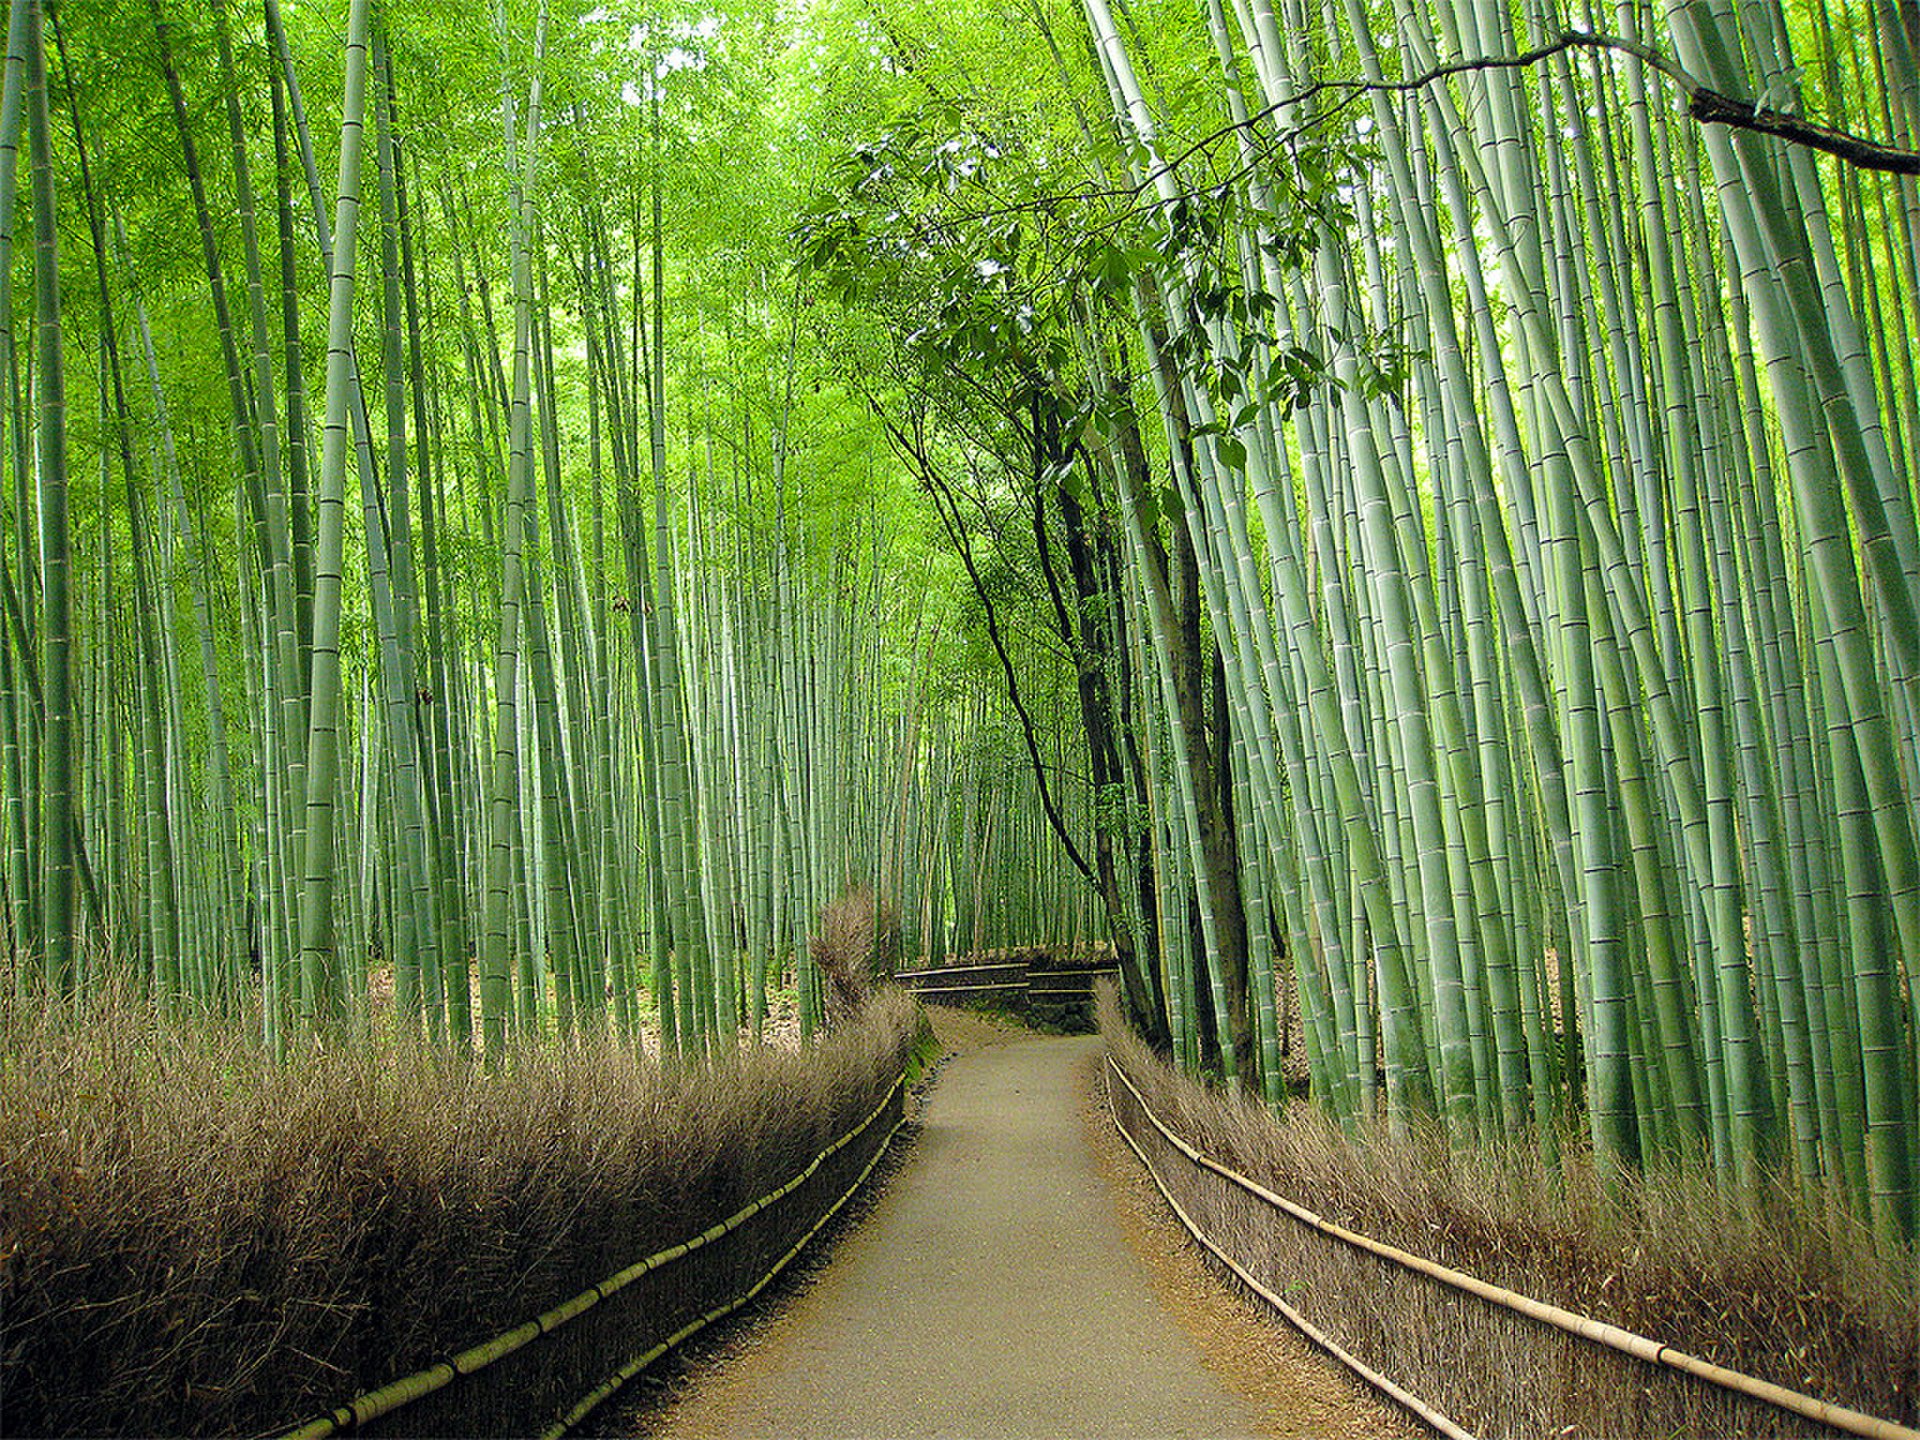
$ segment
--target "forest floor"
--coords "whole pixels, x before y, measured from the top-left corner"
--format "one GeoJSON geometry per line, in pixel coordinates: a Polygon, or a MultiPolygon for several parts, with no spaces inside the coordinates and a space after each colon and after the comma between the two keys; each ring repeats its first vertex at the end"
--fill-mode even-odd
{"type": "Polygon", "coordinates": [[[1255,1311],[1206,1269],[1112,1129],[1093,1081],[1099,1037],[1043,1037],[959,1010],[931,1010],[949,1061],[918,1116],[903,1160],[858,1227],[844,1233],[810,1281],[649,1383],[600,1420],[601,1433],[693,1440],[723,1437],[980,1436],[1377,1436],[1414,1433],[1280,1322],[1255,1311]]]}

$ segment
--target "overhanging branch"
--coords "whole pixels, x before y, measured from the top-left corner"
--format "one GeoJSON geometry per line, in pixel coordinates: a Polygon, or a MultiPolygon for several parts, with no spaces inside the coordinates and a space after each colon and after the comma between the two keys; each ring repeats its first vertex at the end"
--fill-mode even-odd
{"type": "MultiPolygon", "coordinates": [[[[1566,31],[1554,40],[1519,54],[1449,62],[1403,80],[1325,80],[1211,133],[1162,165],[1166,171],[1209,149],[1224,137],[1277,113],[1306,105],[1328,92],[1345,96],[1337,104],[1313,117],[1309,124],[1323,120],[1370,92],[1409,92],[1454,75],[1487,70],[1525,68],[1572,49],[1607,50],[1629,55],[1671,80],[1686,97],[1689,116],[1702,123],[1713,123],[1763,133],[1835,156],[1858,168],[1905,175],[1920,175],[1920,152],[1855,135],[1809,119],[1717,91],[1653,47],[1633,39],[1596,32],[1566,31]]],[[[1291,133],[1303,133],[1304,124],[1291,133]]]]}

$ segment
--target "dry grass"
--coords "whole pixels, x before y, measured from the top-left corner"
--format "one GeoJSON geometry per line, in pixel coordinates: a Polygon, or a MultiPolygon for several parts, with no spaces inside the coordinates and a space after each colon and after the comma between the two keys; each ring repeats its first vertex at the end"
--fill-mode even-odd
{"type": "MultiPolygon", "coordinates": [[[[1811,1208],[1781,1188],[1757,1205],[1727,1198],[1699,1171],[1646,1174],[1608,1194],[1583,1153],[1549,1173],[1530,1147],[1449,1148],[1435,1133],[1346,1135],[1305,1104],[1278,1121],[1261,1107],[1205,1090],[1159,1063],[1124,1025],[1110,996],[1103,1004],[1102,1031],[1161,1119],[1205,1152],[1331,1220],[1493,1283],[1628,1328],[1717,1363],[1847,1406],[1913,1425],[1920,1416],[1920,1270],[1912,1256],[1876,1256],[1866,1230],[1851,1218],[1811,1208]]],[[[1202,1224],[1351,1349],[1479,1434],[1804,1434],[1810,1427],[1759,1403],[1730,1400],[1708,1386],[1567,1337],[1359,1253],[1260,1204],[1165,1149],[1149,1152],[1202,1224]]]]}
{"type": "Polygon", "coordinates": [[[900,934],[897,913],[891,904],[877,898],[869,886],[853,883],[825,908],[808,948],[824,983],[826,1020],[830,1028],[842,1025],[859,1013],[874,982],[891,976],[897,960],[900,934]]]}
{"type": "Polygon", "coordinates": [[[320,1053],[277,1067],[228,1030],[161,1021],[138,1004],[0,1011],[0,1381],[7,1433],[243,1434],[285,1424],[508,1328],[644,1255],[687,1237],[783,1182],[884,1095],[921,1023],[911,1001],[885,993],[827,1042],[802,1055],[757,1049],[692,1072],[663,1072],[616,1042],[530,1048],[493,1073],[424,1049],[320,1053]]]}

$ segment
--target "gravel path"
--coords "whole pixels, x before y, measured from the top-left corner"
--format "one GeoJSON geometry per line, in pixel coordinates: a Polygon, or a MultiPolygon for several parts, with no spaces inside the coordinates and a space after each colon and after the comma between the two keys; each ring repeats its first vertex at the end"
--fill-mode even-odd
{"type": "MultiPolygon", "coordinates": [[[[1026,1036],[956,1015],[940,1023],[943,1038],[957,1051],[928,1103],[912,1153],[863,1224],[841,1241],[824,1271],[765,1327],[720,1364],[705,1368],[685,1397],[646,1418],[646,1433],[683,1440],[750,1437],[1375,1435],[1394,1425],[1303,1354],[1286,1350],[1278,1378],[1270,1352],[1254,1356],[1217,1307],[1238,1305],[1209,1276],[1183,1280],[1142,1249],[1167,1251],[1100,1138],[1087,1089],[1099,1040],[1026,1036]]],[[[1271,1346],[1272,1327],[1244,1319],[1263,1351],[1271,1346]]]]}

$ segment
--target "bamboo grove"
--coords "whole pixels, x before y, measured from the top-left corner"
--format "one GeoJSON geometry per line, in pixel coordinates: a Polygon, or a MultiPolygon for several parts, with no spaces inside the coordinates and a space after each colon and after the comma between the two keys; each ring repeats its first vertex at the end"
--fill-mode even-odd
{"type": "Polygon", "coordinates": [[[760,1017],[772,972],[790,962],[815,1020],[807,927],[842,886],[864,883],[898,909],[909,963],[1002,943],[1112,939],[1133,1018],[1189,1064],[1284,1103],[1298,1026],[1313,1099],[1354,1125],[1432,1116],[1456,1140],[1588,1145],[1608,1169],[1698,1161],[1749,1194],[1781,1181],[1853,1210],[1889,1245],[1912,1241],[1919,1169],[1920,387],[1920,24],[1903,0],[1685,0],[1560,8],[1546,0],[1102,0],[701,9],[426,4],[15,5],[0,129],[6,543],[0,556],[7,925],[24,972],[67,987],[128,964],[167,1002],[261,992],[268,1044],[365,1030],[371,974],[387,972],[406,1027],[494,1052],[527,1028],[647,1024],[696,1053],[760,1017]]]}
{"type": "Polygon", "coordinates": [[[836,471],[862,462],[832,435],[798,301],[776,260],[700,241],[727,281],[687,298],[678,228],[699,197],[671,194],[673,153],[726,139],[698,135],[701,71],[721,61],[710,23],[512,13],[402,13],[356,0],[338,17],[307,6],[44,5],[12,5],[0,154],[0,273],[0,344],[9,381],[0,698],[4,728],[5,903],[15,982],[63,991],[131,978],[163,1004],[257,1013],[264,1044],[361,1043],[389,1004],[395,1030],[495,1055],[517,1034],[616,1025],[693,1055],[761,1026],[783,966],[797,977],[803,1030],[822,1018],[808,935],[822,907],[853,885],[904,908],[906,955],[1085,930],[1091,909],[1040,857],[1052,839],[1025,821],[1024,772],[1001,755],[993,690],[958,674],[932,688],[908,661],[941,651],[943,581],[896,513],[836,471]],[[445,54],[485,98],[422,122],[445,54]],[[1006,868],[1030,879],[989,897],[981,877],[1006,868]]]}
{"type": "MultiPolygon", "coordinates": [[[[1206,12],[1233,139],[1205,153],[1221,214],[1131,279],[1138,340],[1234,704],[1243,860],[1255,906],[1272,906],[1303,996],[1316,1089],[1346,1113],[1437,1108],[1459,1138],[1528,1126],[1551,1145],[1558,1111],[1577,1100],[1603,1161],[1703,1150],[1732,1184],[1752,1189],[1777,1156],[1810,1188],[1830,1183],[1890,1238],[1911,1237],[1916,1153],[1914,968],[1920,949],[1914,829],[1920,792],[1920,545],[1915,544],[1917,196],[1914,178],[1818,161],[1813,150],[1677,114],[1667,78],[1635,53],[1648,47],[1710,89],[1920,139],[1912,18],[1889,7],[1671,6],[1563,16],[1545,5],[1209,8],[1206,12]],[[1337,220],[1289,237],[1269,217],[1319,183],[1337,220]],[[1309,386],[1262,384],[1295,346],[1321,362],[1309,386]],[[1314,143],[1369,160],[1322,179],[1314,143]],[[1604,22],[1627,43],[1578,47],[1560,37],[1604,22]]],[[[1193,171],[1149,104],[1153,59],[1093,0],[1086,15],[1131,174],[1176,226],[1193,171]]],[[[1137,547],[1146,501],[1121,463],[1109,466],[1137,547]]],[[[1081,341],[1097,374],[1102,343],[1090,319],[1081,341]]]]}
{"type": "Polygon", "coordinates": [[[1125,574],[1107,588],[1112,644],[1081,626],[1077,658],[1132,695],[1141,785],[1094,779],[1121,854],[1145,853],[1151,884],[1107,888],[1136,1014],[1193,1064],[1283,1097],[1287,1007],[1298,1001],[1314,1097],[1349,1119],[1434,1114],[1459,1143],[1529,1132],[1550,1158],[1578,1130],[1608,1167],[1699,1158],[1749,1194],[1775,1181],[1838,1197],[1893,1244],[1912,1237],[1919,1138],[1913,977],[1920,936],[1914,833],[1920,774],[1915,498],[1920,214],[1914,16],[1896,4],[1588,7],[1238,0],[1124,6],[1089,0],[1075,13],[1030,12],[1072,122],[1036,137],[1025,110],[935,91],[849,157],[806,229],[816,265],[909,325],[900,363],[931,409],[979,409],[959,371],[995,373],[1037,513],[1098,510],[1125,574]],[[915,307],[883,296],[916,278],[930,293],[915,307]],[[1078,151],[1092,171],[1061,178],[1061,153],[1078,151]]]}

